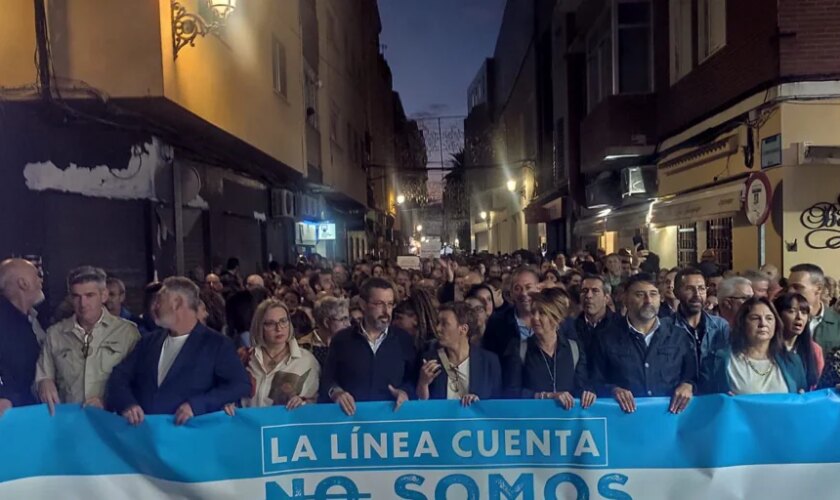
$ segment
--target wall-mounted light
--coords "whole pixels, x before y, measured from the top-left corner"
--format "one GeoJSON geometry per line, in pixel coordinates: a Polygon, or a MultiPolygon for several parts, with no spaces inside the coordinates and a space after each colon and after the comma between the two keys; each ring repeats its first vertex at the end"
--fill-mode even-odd
{"type": "Polygon", "coordinates": [[[195,46],[195,39],[199,36],[203,37],[208,34],[218,32],[225,24],[227,19],[236,10],[237,0],[200,0],[205,2],[212,13],[213,19],[207,20],[198,14],[189,13],[179,1],[171,0],[174,59],[176,59],[181,48],[187,45],[195,46]]]}
{"type": "Polygon", "coordinates": [[[396,201],[399,206],[405,202],[405,196],[401,194],[397,196],[396,201]]]}
{"type": "Polygon", "coordinates": [[[479,215],[482,220],[486,220],[488,215],[486,211],[481,211],[479,215]]]}
{"type": "Polygon", "coordinates": [[[423,226],[418,224],[416,227],[416,231],[418,232],[422,232],[423,228],[423,226]]]}
{"type": "Polygon", "coordinates": [[[512,179],[507,181],[506,186],[508,191],[513,192],[516,190],[517,182],[512,179]]]}

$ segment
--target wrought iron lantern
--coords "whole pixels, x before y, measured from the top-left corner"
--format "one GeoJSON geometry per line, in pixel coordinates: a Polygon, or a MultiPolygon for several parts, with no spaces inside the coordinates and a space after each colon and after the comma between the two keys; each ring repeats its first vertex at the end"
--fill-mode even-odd
{"type": "Polygon", "coordinates": [[[198,36],[204,37],[209,34],[218,32],[225,24],[230,15],[236,10],[237,0],[199,0],[206,2],[211,19],[206,19],[201,15],[188,12],[185,6],[176,0],[171,0],[174,59],[176,59],[182,47],[195,45],[195,41],[198,36]]]}

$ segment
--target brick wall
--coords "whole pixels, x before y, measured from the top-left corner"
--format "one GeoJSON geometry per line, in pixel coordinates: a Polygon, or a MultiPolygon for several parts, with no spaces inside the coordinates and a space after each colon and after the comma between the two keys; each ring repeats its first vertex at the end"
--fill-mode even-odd
{"type": "Polygon", "coordinates": [[[835,77],[840,74],[840,0],[778,0],[779,18],[781,74],[784,79],[795,76],[816,77],[835,77]]]}
{"type": "MultiPolygon", "coordinates": [[[[668,0],[654,0],[656,83],[658,107],[658,135],[661,140],[674,134],[778,79],[779,68],[776,1],[762,0],[728,0],[727,5],[727,42],[725,47],[698,65],[696,42],[694,69],[672,86],[670,82],[668,0]]],[[[840,4],[836,1],[800,0],[780,0],[781,3],[823,3],[840,4]]],[[[697,39],[697,29],[695,21],[693,39],[697,39]]]]}

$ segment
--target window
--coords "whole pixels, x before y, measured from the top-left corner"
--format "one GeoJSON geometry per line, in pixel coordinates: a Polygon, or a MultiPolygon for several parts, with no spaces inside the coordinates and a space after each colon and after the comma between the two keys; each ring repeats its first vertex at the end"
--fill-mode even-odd
{"type": "Polygon", "coordinates": [[[687,267],[696,265],[697,261],[697,236],[695,223],[686,225],[680,225],[678,229],[678,237],[677,241],[678,249],[678,267],[687,267]]]}
{"type": "Polygon", "coordinates": [[[275,92],[281,95],[285,98],[288,97],[287,80],[286,55],[286,50],[283,44],[274,37],[273,42],[273,87],[275,92]]]}
{"type": "Polygon", "coordinates": [[[692,0],[670,0],[669,8],[670,56],[670,78],[672,84],[676,82],[689,73],[693,67],[692,26],[692,0]]]}
{"type": "Polygon", "coordinates": [[[318,100],[318,80],[316,74],[306,62],[305,65],[305,87],[304,91],[306,119],[307,123],[315,129],[319,131],[318,100]]]}
{"type": "Polygon", "coordinates": [[[611,16],[605,15],[590,36],[587,46],[587,84],[588,106],[590,111],[600,102],[613,93],[612,74],[612,47],[611,16]]]}
{"type": "Polygon", "coordinates": [[[340,113],[334,102],[331,107],[330,114],[330,138],[332,142],[338,144],[338,133],[339,127],[340,113]]]}
{"type": "Polygon", "coordinates": [[[726,0],[698,0],[698,23],[699,45],[699,61],[703,62],[726,45],[726,0]]]}
{"type": "Polygon", "coordinates": [[[618,93],[646,93],[652,91],[651,4],[647,1],[620,1],[617,5],[618,93]]]}
{"type": "Polygon", "coordinates": [[[720,267],[725,270],[732,270],[732,218],[725,218],[706,221],[706,227],[707,249],[711,249],[715,251],[717,262],[720,267]]]}
{"type": "Polygon", "coordinates": [[[590,32],[587,41],[587,90],[589,111],[608,96],[618,93],[623,94],[650,93],[653,89],[653,80],[651,16],[651,5],[649,0],[613,0],[611,6],[590,32]]]}

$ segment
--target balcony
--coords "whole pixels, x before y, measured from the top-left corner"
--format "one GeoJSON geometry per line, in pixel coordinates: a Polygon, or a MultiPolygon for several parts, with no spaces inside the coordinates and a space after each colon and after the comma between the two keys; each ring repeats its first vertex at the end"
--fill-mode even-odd
{"type": "Polygon", "coordinates": [[[652,93],[642,95],[616,95],[608,96],[594,108],[590,114],[583,120],[581,127],[581,173],[586,174],[596,174],[606,170],[611,170],[638,164],[639,158],[652,154],[655,149],[655,97],[652,93]]]}

